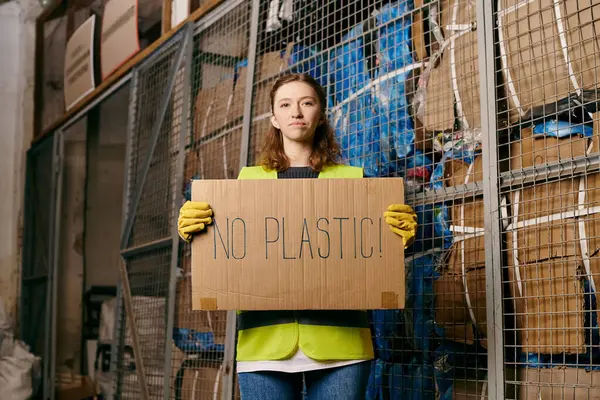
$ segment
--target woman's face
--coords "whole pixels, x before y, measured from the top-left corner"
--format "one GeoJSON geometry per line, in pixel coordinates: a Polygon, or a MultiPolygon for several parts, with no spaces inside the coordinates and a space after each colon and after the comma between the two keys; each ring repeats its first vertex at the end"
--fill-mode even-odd
{"type": "Polygon", "coordinates": [[[321,106],[319,102],[317,93],[311,86],[303,82],[290,82],[280,87],[275,94],[271,122],[275,128],[279,129],[282,133],[284,141],[305,142],[312,142],[316,128],[321,124],[322,120],[321,106]]]}

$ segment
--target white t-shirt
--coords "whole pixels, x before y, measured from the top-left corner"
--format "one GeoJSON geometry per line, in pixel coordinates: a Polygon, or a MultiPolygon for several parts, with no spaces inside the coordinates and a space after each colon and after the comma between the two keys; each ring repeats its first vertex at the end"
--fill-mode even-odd
{"type": "Polygon", "coordinates": [[[284,360],[266,361],[241,361],[237,362],[237,372],[240,373],[264,371],[273,371],[289,373],[296,373],[317,370],[340,367],[367,361],[368,360],[354,360],[332,361],[319,361],[309,358],[299,347],[292,357],[284,360]]]}

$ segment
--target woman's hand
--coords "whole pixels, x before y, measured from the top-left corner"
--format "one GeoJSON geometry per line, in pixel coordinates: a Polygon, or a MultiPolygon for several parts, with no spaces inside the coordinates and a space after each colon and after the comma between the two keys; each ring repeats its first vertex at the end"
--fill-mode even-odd
{"type": "Polygon", "coordinates": [[[412,207],[402,204],[393,204],[388,207],[387,212],[384,212],[385,221],[393,232],[402,237],[405,248],[409,247],[414,241],[417,228],[417,216],[412,207]]]}
{"type": "Polygon", "coordinates": [[[193,235],[204,230],[206,226],[212,223],[212,217],[213,213],[212,210],[208,204],[204,202],[197,202],[187,201],[180,209],[178,220],[178,231],[181,238],[187,242],[191,241],[193,235]]]}

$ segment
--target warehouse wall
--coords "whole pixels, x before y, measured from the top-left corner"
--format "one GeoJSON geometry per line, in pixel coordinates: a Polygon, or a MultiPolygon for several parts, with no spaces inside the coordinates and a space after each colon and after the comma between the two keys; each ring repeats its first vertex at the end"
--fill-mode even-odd
{"type": "Polygon", "coordinates": [[[0,80],[0,120],[2,124],[0,131],[0,192],[2,196],[0,203],[0,295],[9,313],[14,320],[17,313],[19,287],[20,253],[20,228],[22,213],[25,154],[33,134],[33,99],[34,75],[35,19],[41,10],[37,1],[33,0],[9,1],[0,5],[0,80]]]}

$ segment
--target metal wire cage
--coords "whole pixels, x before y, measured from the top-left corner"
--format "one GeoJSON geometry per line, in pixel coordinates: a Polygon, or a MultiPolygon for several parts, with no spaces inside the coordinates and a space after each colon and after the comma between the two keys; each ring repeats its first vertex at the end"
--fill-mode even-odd
{"type": "MultiPolygon", "coordinates": [[[[178,239],[176,228],[177,209],[190,197],[191,179],[235,179],[241,166],[257,164],[271,114],[270,89],[278,78],[290,72],[308,73],[326,89],[327,116],[340,146],[344,164],[362,167],[366,177],[403,177],[406,203],[415,208],[419,223],[416,240],[405,252],[406,307],[402,310],[370,310],[369,314],[375,354],[365,398],[461,399],[466,398],[595,398],[599,393],[595,283],[596,176],[598,167],[598,36],[600,7],[590,0],[565,1],[535,0],[485,2],[470,0],[325,1],[321,2],[227,0],[176,34],[133,71],[131,85],[125,207],[121,249],[133,302],[129,305],[123,284],[117,300],[117,336],[112,355],[116,396],[185,399],[239,397],[235,376],[235,314],[191,310],[191,247],[178,239]],[[142,349],[135,360],[131,348],[142,349]]],[[[35,199],[28,185],[27,199],[35,199]]]]}

